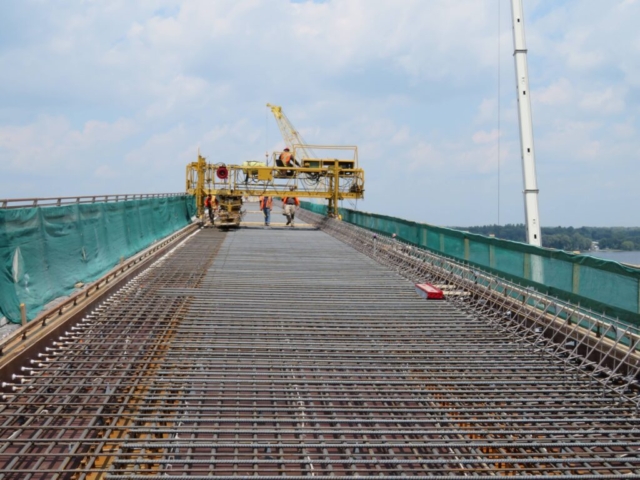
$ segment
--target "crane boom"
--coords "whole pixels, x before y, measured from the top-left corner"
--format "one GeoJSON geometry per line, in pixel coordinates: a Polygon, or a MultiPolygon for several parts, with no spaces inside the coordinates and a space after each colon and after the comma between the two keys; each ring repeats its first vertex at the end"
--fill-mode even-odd
{"type": "Polygon", "coordinates": [[[267,106],[270,109],[274,116],[286,146],[293,150],[294,149],[302,155],[302,158],[316,158],[316,155],[306,146],[308,145],[304,140],[300,134],[294,127],[283,111],[281,106],[272,105],[268,103],[267,106]]]}

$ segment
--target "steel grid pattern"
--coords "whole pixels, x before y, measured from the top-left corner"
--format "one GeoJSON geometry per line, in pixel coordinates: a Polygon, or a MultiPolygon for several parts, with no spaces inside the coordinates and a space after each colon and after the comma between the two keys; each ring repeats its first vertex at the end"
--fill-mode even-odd
{"type": "Polygon", "coordinates": [[[305,211],[301,216],[330,234],[414,282],[433,282],[446,290],[446,296],[462,310],[474,315],[481,315],[488,321],[503,329],[515,340],[525,342],[561,360],[565,368],[586,374],[603,388],[625,400],[636,404],[636,409],[640,411],[640,332],[636,326],[584,310],[579,307],[481,272],[461,263],[403,243],[391,238],[377,235],[368,230],[305,211]]]}
{"type": "Polygon", "coordinates": [[[0,413],[0,479],[14,479],[281,478],[343,478],[357,476],[467,478],[474,475],[517,475],[523,478],[629,478],[640,475],[640,423],[633,404],[613,396],[548,353],[510,335],[507,328],[480,315],[464,311],[451,301],[425,302],[414,293],[413,285],[391,270],[318,230],[245,229],[226,234],[206,229],[138,276],[45,352],[15,384],[0,413]]]}

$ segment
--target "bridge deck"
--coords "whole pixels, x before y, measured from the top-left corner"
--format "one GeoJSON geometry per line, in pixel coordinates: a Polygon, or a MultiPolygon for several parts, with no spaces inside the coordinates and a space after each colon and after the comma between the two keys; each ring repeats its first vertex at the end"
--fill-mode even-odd
{"type": "Polygon", "coordinates": [[[447,301],[426,302],[415,294],[412,283],[320,231],[252,228],[226,233],[205,229],[132,281],[100,307],[48,353],[0,411],[0,479],[163,478],[207,478],[241,476],[408,476],[529,475],[552,477],[579,475],[618,477],[640,474],[640,421],[630,405],[614,402],[595,386],[542,352],[514,342],[477,315],[460,311],[447,301]]]}

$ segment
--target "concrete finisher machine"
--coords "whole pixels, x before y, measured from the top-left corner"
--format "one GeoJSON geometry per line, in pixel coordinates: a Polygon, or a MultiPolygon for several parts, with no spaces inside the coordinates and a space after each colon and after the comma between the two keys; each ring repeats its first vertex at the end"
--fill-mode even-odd
{"type": "Polygon", "coordinates": [[[324,199],[328,201],[328,214],[332,217],[338,217],[338,202],[345,199],[356,200],[364,197],[364,171],[358,167],[358,152],[356,146],[318,145],[308,145],[295,129],[280,107],[267,104],[274,115],[288,150],[295,164],[283,165],[280,159],[283,152],[275,151],[267,162],[248,161],[238,165],[207,162],[206,158],[198,153],[198,160],[189,164],[186,171],[186,192],[195,196],[199,217],[205,221],[205,198],[211,194],[216,215],[214,225],[222,228],[239,227],[244,214],[243,203],[246,198],[265,196],[276,198],[295,196],[301,199],[324,199]]]}

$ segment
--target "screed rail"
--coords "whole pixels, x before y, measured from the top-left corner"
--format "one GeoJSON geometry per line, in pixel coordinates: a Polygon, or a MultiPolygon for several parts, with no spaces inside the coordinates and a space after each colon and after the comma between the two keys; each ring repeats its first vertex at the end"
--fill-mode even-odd
{"type": "Polygon", "coordinates": [[[640,420],[634,406],[611,396],[586,378],[565,369],[558,359],[517,341],[482,316],[465,313],[448,301],[427,302],[418,297],[409,281],[319,230],[249,228],[227,233],[205,229],[129,283],[32,362],[32,367],[16,378],[0,410],[0,479],[92,479],[267,478],[426,477],[466,478],[476,475],[516,475],[522,478],[631,478],[640,476],[640,420]]]}

